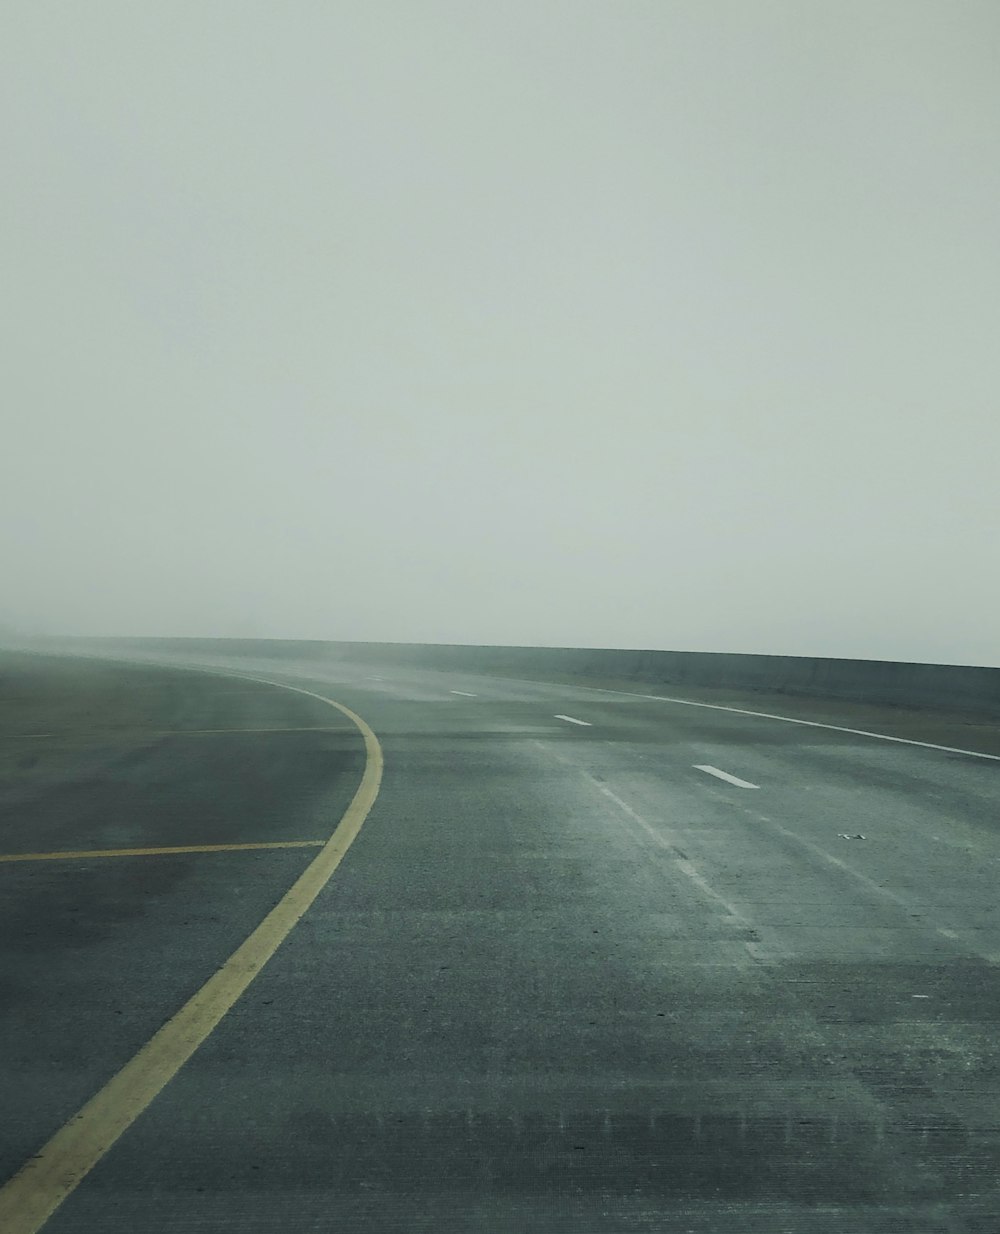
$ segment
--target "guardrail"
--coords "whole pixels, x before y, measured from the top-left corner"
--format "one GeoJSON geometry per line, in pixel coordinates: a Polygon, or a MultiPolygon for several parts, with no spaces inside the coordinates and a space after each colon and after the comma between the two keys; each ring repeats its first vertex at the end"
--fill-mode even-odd
{"type": "Polygon", "coordinates": [[[695,686],[772,693],[946,711],[1000,719],[1000,668],[871,660],[687,651],[435,644],[379,643],[257,639],[140,638],[136,639],[81,639],[74,642],[107,649],[111,645],[144,650],[280,659],[348,659],[358,662],[545,678],[553,676],[644,684],[655,688],[695,686]]]}

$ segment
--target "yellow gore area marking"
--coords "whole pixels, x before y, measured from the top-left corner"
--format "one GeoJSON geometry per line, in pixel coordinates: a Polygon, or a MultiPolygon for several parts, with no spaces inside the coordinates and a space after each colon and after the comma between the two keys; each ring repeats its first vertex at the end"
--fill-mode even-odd
{"type": "Polygon", "coordinates": [[[66,860],[179,854],[247,851],[315,847],[321,847],[327,842],[322,840],[288,841],[221,844],[93,850],[72,850],[22,854],[0,854],[0,864],[31,861],[66,860]]]}
{"type": "Polygon", "coordinates": [[[262,969],[329,880],[359,832],[377,797],[383,769],[383,754],[376,735],[364,721],[344,705],[302,688],[242,674],[221,674],[294,691],[330,705],[349,718],[362,734],[367,758],[361,783],[336,829],[316,857],[278,903],[234,953],[204,985],[96,1095],[82,1107],[0,1191],[0,1229],[6,1234],[34,1234],[202,1044],[262,969]]]}

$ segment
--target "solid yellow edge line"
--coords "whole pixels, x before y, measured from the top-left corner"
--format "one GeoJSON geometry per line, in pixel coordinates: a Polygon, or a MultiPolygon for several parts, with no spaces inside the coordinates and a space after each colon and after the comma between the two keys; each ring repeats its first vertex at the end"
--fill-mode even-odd
{"type": "Polygon", "coordinates": [[[255,978],[329,880],[361,828],[377,797],[383,769],[383,754],[377,738],[368,725],[346,706],[307,690],[259,678],[247,678],[307,695],[337,708],[355,724],[363,736],[367,759],[361,783],[335,831],[301,876],[231,957],[95,1096],[88,1101],[0,1191],[0,1229],[6,1234],[35,1234],[206,1039],[255,978]]]}
{"type": "Polygon", "coordinates": [[[93,850],[73,850],[20,854],[0,854],[0,864],[30,861],[63,860],[199,853],[234,852],[312,847],[321,847],[328,841],[318,840],[294,841],[256,842],[201,845],[93,850]]]}

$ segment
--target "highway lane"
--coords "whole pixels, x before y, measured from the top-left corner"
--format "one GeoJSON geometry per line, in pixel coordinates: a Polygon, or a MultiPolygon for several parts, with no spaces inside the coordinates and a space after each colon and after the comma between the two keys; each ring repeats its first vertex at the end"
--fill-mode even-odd
{"type": "MultiPolygon", "coordinates": [[[[975,1233],[1000,1229],[997,1032],[1000,937],[995,916],[1000,763],[817,728],[561,685],[357,665],[234,662],[227,665],[329,694],[363,715],[380,737],[387,765],[379,800],[334,877],[262,974],[185,1067],[46,1225],[54,1230],[421,1230],[941,1231],[975,1233]],[[707,765],[758,787],[744,788],[698,769],[707,765]]],[[[992,733],[954,719],[882,713],[884,722],[950,746],[964,731],[987,753],[992,733]]],[[[869,728],[873,709],[812,706],[796,700],[785,712],[869,728]]],[[[200,981],[205,968],[167,932],[151,946],[200,981]]],[[[204,800],[185,799],[188,836],[213,789],[207,768],[199,778],[204,800]]],[[[231,872],[196,891],[206,904],[239,877],[231,872]]],[[[150,985],[133,960],[122,988],[150,985]]],[[[73,1000],[87,1003],[88,982],[79,982],[73,1000]]]]}

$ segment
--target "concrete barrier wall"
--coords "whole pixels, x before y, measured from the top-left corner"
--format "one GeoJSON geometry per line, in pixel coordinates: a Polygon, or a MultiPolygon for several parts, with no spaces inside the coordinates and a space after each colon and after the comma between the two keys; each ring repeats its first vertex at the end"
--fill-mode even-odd
{"type": "Polygon", "coordinates": [[[78,640],[93,646],[190,653],[276,659],[347,659],[357,662],[522,676],[541,679],[551,676],[624,681],[656,687],[705,686],[951,711],[1000,719],[1000,668],[826,658],[677,651],[268,640],[186,639],[78,640]]]}

